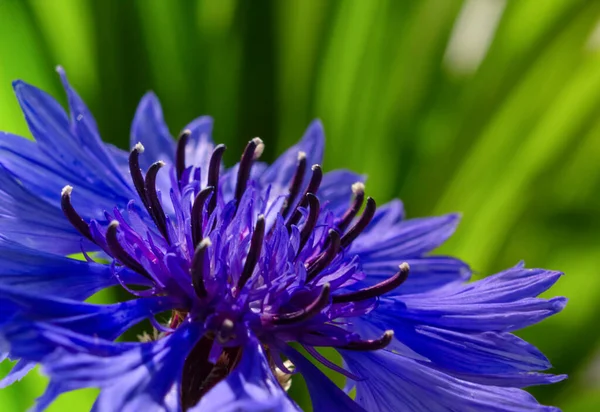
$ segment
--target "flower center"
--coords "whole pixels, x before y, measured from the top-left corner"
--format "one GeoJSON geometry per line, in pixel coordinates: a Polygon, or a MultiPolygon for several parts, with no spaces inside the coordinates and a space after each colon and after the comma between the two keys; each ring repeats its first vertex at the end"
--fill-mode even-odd
{"type": "Polygon", "coordinates": [[[382,349],[392,341],[391,330],[378,337],[366,339],[351,331],[351,319],[365,314],[376,306],[378,297],[400,286],[408,276],[409,267],[405,262],[395,275],[378,284],[362,288],[355,286],[364,277],[357,258],[350,253],[352,243],[367,227],[375,215],[376,205],[372,198],[365,198],[365,186],[360,182],[352,185],[353,197],[346,211],[338,215],[316,196],[325,177],[319,164],[313,165],[307,177],[307,156],[302,151],[298,153],[296,168],[286,193],[271,195],[271,187],[261,187],[259,180],[253,176],[253,165],[263,152],[264,144],[258,137],[249,141],[243,152],[238,167],[222,172],[221,161],[225,145],[215,146],[206,171],[185,164],[185,148],[191,134],[185,131],[179,138],[174,166],[167,167],[171,184],[159,187],[158,173],[166,164],[160,161],[153,163],[143,175],[138,160],[144,149],[138,142],[129,154],[129,170],[142,207],[131,200],[126,209],[128,219],[118,207],[111,213],[105,212],[106,220],[86,222],[71,205],[72,187],[63,188],[61,205],[65,216],[82,235],[111,257],[114,274],[124,288],[138,297],[164,295],[176,302],[177,307],[168,326],[153,322],[162,333],[170,333],[184,322],[195,322],[204,332],[204,336],[189,355],[185,365],[181,396],[186,409],[195,404],[201,396],[227,375],[239,360],[241,347],[250,334],[260,339],[269,354],[271,362],[281,370],[285,370],[277,347],[292,341],[299,342],[320,362],[348,376],[352,375],[320,356],[314,347],[325,346],[341,349],[366,351],[382,349]],[[145,290],[133,290],[119,280],[122,269],[140,274],[145,290]],[[200,172],[206,173],[206,184],[202,188],[200,172]],[[171,202],[165,203],[167,191],[171,202]]]}

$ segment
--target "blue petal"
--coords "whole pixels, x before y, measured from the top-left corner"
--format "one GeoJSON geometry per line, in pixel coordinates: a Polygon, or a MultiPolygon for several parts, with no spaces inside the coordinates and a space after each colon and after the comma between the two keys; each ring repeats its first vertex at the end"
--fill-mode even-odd
{"type": "Polygon", "coordinates": [[[109,305],[95,305],[67,299],[42,297],[37,294],[28,293],[0,285],[0,317],[4,319],[11,318],[13,322],[32,321],[41,321],[57,325],[81,334],[99,337],[103,339],[114,340],[128,329],[142,320],[161,312],[173,309],[180,303],[161,296],[131,300],[109,305]]]}
{"type": "Polygon", "coordinates": [[[460,380],[412,360],[385,350],[368,352],[340,351],[350,371],[365,379],[356,383],[356,402],[371,412],[389,411],[391,405],[406,411],[491,411],[503,412],[510,411],[557,411],[556,408],[539,405],[533,396],[520,389],[481,385],[460,380]]]}
{"type": "Polygon", "coordinates": [[[357,331],[362,336],[379,336],[384,330],[393,329],[395,338],[389,349],[415,359],[429,362],[430,366],[467,381],[487,384],[492,381],[494,385],[517,387],[553,383],[564,378],[534,372],[549,369],[551,365],[547,358],[533,346],[510,333],[488,332],[477,333],[449,330],[415,323],[399,316],[393,306],[383,303],[376,310],[354,323],[357,331]],[[401,345],[418,354],[418,357],[404,350],[398,351],[397,345],[401,345]]]}
{"type": "Polygon", "coordinates": [[[135,410],[176,410],[178,401],[178,390],[186,357],[202,334],[202,330],[196,325],[182,326],[169,336],[158,341],[146,343],[115,343],[93,337],[77,334],[63,328],[41,323],[33,323],[16,329],[4,328],[0,330],[0,341],[7,341],[13,344],[15,355],[42,363],[42,371],[50,377],[51,381],[47,391],[41,398],[36,410],[42,409],[53,401],[60,393],[83,388],[94,387],[101,389],[94,411],[106,411],[135,410]]]}
{"type": "Polygon", "coordinates": [[[140,166],[145,170],[153,163],[160,160],[174,164],[175,152],[175,142],[170,133],[163,117],[163,113],[158,99],[154,93],[148,92],[142,99],[138,105],[132,125],[131,134],[131,147],[140,142],[145,147],[145,151],[140,157],[140,166]]]}
{"type": "Polygon", "coordinates": [[[379,220],[369,226],[369,230],[359,236],[352,246],[351,252],[356,253],[366,260],[375,261],[382,259],[387,260],[394,256],[408,258],[421,256],[425,253],[429,252],[443,244],[454,232],[461,217],[455,213],[437,217],[412,219],[399,222],[391,226],[387,220],[379,220]]]}
{"type": "Polygon", "coordinates": [[[195,407],[191,408],[189,412],[204,412],[217,410],[221,412],[250,411],[256,412],[281,411],[299,411],[298,407],[289,398],[278,382],[271,370],[269,363],[259,342],[254,338],[250,338],[244,346],[240,362],[229,375],[206,394],[195,407]]]}
{"type": "Polygon", "coordinates": [[[191,134],[186,145],[186,166],[193,166],[201,169],[202,185],[206,184],[210,159],[215,146],[212,139],[213,119],[208,116],[202,116],[189,123],[184,129],[190,130],[191,134]]]}
{"type": "Polygon", "coordinates": [[[70,85],[65,72],[62,67],[58,67],[57,70],[61,78],[62,83],[67,95],[70,112],[70,120],[71,130],[74,136],[79,140],[79,144],[87,148],[110,172],[105,175],[112,178],[116,186],[120,185],[124,193],[128,193],[130,189],[129,179],[125,179],[130,175],[118,167],[118,163],[113,158],[111,151],[103,142],[101,138],[94,118],[82,99],[70,85]]]}
{"type": "Polygon", "coordinates": [[[4,378],[0,379],[0,389],[5,388],[20,380],[24,377],[36,366],[36,362],[28,362],[23,360],[19,360],[13,367],[11,370],[4,378]]]}
{"type": "Polygon", "coordinates": [[[310,171],[310,167],[315,164],[322,164],[324,148],[324,132],[322,124],[318,119],[311,123],[300,141],[285,152],[271,165],[266,169],[260,178],[261,185],[265,186],[272,185],[272,195],[276,196],[287,193],[288,188],[297,167],[299,151],[306,153],[307,167],[307,172],[305,173],[303,187],[307,185],[311,175],[310,171]]]}
{"type": "Polygon", "coordinates": [[[478,281],[462,285],[449,285],[436,291],[422,294],[406,295],[390,298],[400,304],[396,307],[397,316],[433,326],[469,331],[513,331],[536,323],[562,310],[566,304],[566,299],[561,297],[549,299],[541,299],[535,297],[549,288],[561,277],[562,273],[540,269],[525,269],[516,267],[478,281]]]}
{"type": "MultiPolygon", "coordinates": [[[[0,319],[4,319],[3,328],[8,329],[12,327],[18,328],[33,321],[43,321],[81,334],[109,340],[114,340],[124,332],[140,321],[163,311],[172,309],[178,304],[163,297],[156,297],[134,300],[111,305],[93,305],[72,300],[45,298],[4,287],[0,287],[0,319]]],[[[22,378],[35,366],[36,362],[31,362],[27,359],[21,359],[4,379],[0,380],[0,387],[7,386],[22,378]]],[[[11,359],[16,359],[20,356],[12,348],[9,355],[11,359]]],[[[13,348],[22,343],[15,341],[10,343],[13,348]]]]}
{"type": "MultiPolygon", "coordinates": [[[[103,289],[118,284],[117,280],[108,265],[84,262],[57,255],[38,251],[0,237],[0,259],[1,263],[0,278],[0,285],[13,287],[31,293],[39,293],[43,291],[46,296],[60,297],[78,300],[83,300],[103,289]]],[[[129,270],[124,270],[119,274],[125,283],[146,285],[147,281],[139,275],[129,270]]]]}
{"type": "Polygon", "coordinates": [[[311,398],[313,410],[318,411],[348,411],[363,412],[366,410],[372,411],[368,408],[364,409],[355,402],[314,365],[300,353],[289,346],[279,348],[293,363],[297,371],[301,373],[305,379],[311,398]]]}
{"type": "MultiPolygon", "coordinates": [[[[135,192],[112,162],[107,163],[108,152],[94,139],[84,141],[74,133],[68,118],[61,106],[48,94],[21,81],[15,81],[14,86],[16,94],[30,129],[36,140],[35,144],[9,134],[1,134],[0,149],[2,164],[30,190],[56,206],[60,203],[60,191],[67,184],[74,186],[79,194],[73,198],[73,203],[83,217],[101,217],[104,209],[108,210],[115,205],[125,206],[135,192]]],[[[71,92],[70,101],[74,100],[71,92]]],[[[75,131],[82,131],[75,127],[75,131]]]]}
{"type": "Polygon", "coordinates": [[[427,256],[426,254],[439,246],[451,236],[459,221],[459,215],[453,214],[438,217],[403,220],[403,210],[400,202],[393,202],[382,207],[383,210],[376,214],[367,231],[357,238],[351,246],[350,254],[356,253],[360,257],[362,268],[366,275],[364,283],[355,285],[356,287],[376,284],[388,278],[397,272],[399,263],[408,262],[411,268],[408,279],[402,286],[391,293],[391,295],[401,295],[426,292],[453,283],[462,283],[470,278],[471,272],[467,264],[456,258],[441,256],[427,256]]]}
{"type": "Polygon", "coordinates": [[[12,177],[4,167],[0,164],[0,225],[0,232],[4,236],[19,240],[20,243],[28,247],[61,254],[68,254],[80,252],[83,245],[89,250],[95,250],[96,246],[82,237],[67,220],[60,209],[33,194],[12,177]]]}

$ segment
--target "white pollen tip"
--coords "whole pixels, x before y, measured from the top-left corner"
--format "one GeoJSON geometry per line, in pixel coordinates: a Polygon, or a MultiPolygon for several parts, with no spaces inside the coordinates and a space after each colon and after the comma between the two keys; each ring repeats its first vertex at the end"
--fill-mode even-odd
{"type": "Polygon", "coordinates": [[[353,194],[355,194],[355,195],[359,193],[363,194],[365,191],[365,187],[364,183],[360,182],[356,182],[351,186],[353,194]]]}
{"type": "Polygon", "coordinates": [[[112,220],[109,225],[109,228],[116,227],[114,228],[119,227],[120,224],[119,223],[117,220],[112,220]]]}
{"type": "Polygon", "coordinates": [[[298,154],[297,160],[300,161],[306,159],[307,155],[306,156],[306,152],[302,151],[299,151],[298,154]]]}
{"type": "Polygon", "coordinates": [[[72,186],[68,185],[66,185],[61,191],[61,196],[66,196],[64,195],[70,196],[72,192],[73,188],[72,186]]]}
{"type": "Polygon", "coordinates": [[[160,167],[162,167],[166,165],[166,163],[164,161],[160,160],[156,162],[160,167]]]}
{"type": "Polygon", "coordinates": [[[202,239],[198,246],[198,248],[205,248],[211,246],[212,244],[211,240],[207,237],[206,237],[202,239]]]}
{"type": "Polygon", "coordinates": [[[228,330],[230,330],[234,328],[234,322],[230,319],[225,319],[222,324],[222,328],[228,330]]]}
{"type": "Polygon", "coordinates": [[[408,263],[406,262],[404,262],[399,265],[399,269],[402,271],[409,271],[410,269],[410,267],[408,263]]]}
{"type": "Polygon", "coordinates": [[[263,220],[263,221],[265,220],[265,216],[264,214],[260,214],[257,219],[259,220],[263,220]]]}
{"type": "Polygon", "coordinates": [[[392,338],[394,335],[394,331],[392,330],[388,330],[384,332],[384,337],[388,338],[392,338]]]}
{"type": "Polygon", "coordinates": [[[142,153],[146,150],[145,149],[141,142],[139,142],[134,145],[134,149],[140,153],[142,153]]]}
{"type": "Polygon", "coordinates": [[[192,133],[190,129],[187,129],[183,130],[181,134],[184,135],[191,135],[191,133],[192,133]]]}
{"type": "Polygon", "coordinates": [[[311,170],[313,171],[317,169],[319,169],[322,167],[318,164],[314,164],[313,166],[312,164],[311,170]]]}
{"type": "Polygon", "coordinates": [[[264,147],[265,147],[264,143],[261,138],[255,137],[255,138],[251,140],[256,144],[256,147],[254,153],[253,159],[255,160],[259,158],[262,154],[264,151],[264,147]]]}

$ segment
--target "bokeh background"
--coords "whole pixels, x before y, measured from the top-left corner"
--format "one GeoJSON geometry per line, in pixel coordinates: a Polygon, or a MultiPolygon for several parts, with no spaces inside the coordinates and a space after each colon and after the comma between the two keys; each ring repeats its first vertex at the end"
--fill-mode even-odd
{"type": "MultiPolygon", "coordinates": [[[[95,114],[104,139],[123,147],[128,143],[129,127],[138,99],[150,88],[159,95],[173,134],[194,117],[205,113],[215,117],[215,140],[228,144],[227,162],[234,163],[247,139],[260,135],[267,144],[264,157],[269,160],[300,137],[311,118],[322,118],[327,134],[325,169],[351,168],[369,175],[367,191],[381,203],[395,197],[402,198],[411,217],[460,211],[464,217],[456,234],[440,251],[463,257],[477,272],[476,277],[485,276],[525,260],[528,266],[558,269],[566,273],[551,294],[568,296],[571,301],[564,312],[520,334],[540,347],[554,363],[555,371],[571,375],[561,384],[532,390],[542,403],[558,405],[568,412],[600,410],[600,181],[600,2],[591,0],[512,0],[328,1],[320,0],[244,1],[0,0],[0,129],[31,137],[12,92],[11,81],[20,78],[39,86],[65,101],[54,67],[60,63],[95,114]]],[[[21,382],[0,392],[2,411],[24,411],[43,390],[45,379],[34,372],[21,382]]],[[[62,396],[50,411],[89,410],[95,392],[88,390],[62,396]]],[[[294,385],[294,395],[304,403],[302,384],[294,385]]]]}

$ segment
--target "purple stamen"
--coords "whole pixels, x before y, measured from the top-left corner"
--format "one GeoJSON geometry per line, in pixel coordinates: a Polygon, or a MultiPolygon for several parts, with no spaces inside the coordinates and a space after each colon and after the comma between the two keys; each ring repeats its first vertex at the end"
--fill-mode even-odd
{"type": "Polygon", "coordinates": [[[360,210],[364,201],[365,187],[363,183],[357,182],[352,185],[352,192],[354,193],[355,197],[351,205],[337,224],[337,227],[340,233],[344,233],[347,228],[356,216],[360,210]]]}
{"type": "Polygon", "coordinates": [[[196,295],[201,298],[205,298],[207,295],[207,291],[205,287],[204,279],[205,263],[205,258],[206,250],[211,244],[210,239],[206,238],[201,240],[196,248],[190,269],[191,279],[192,277],[192,282],[196,295]]]}
{"type": "Polygon", "coordinates": [[[64,214],[71,224],[85,237],[93,242],[95,242],[91,234],[90,229],[88,225],[81,217],[76,211],[73,207],[71,203],[71,195],[73,188],[68,185],[62,189],[61,196],[61,207],[64,214]]]}
{"type": "Polygon", "coordinates": [[[263,241],[265,230],[265,219],[264,215],[259,215],[252,236],[250,246],[243,269],[237,284],[237,292],[238,294],[250,278],[253,272],[262,250],[263,241]]]}
{"type": "Polygon", "coordinates": [[[144,152],[144,147],[141,143],[137,143],[133,148],[130,153],[129,158],[129,166],[130,172],[134,186],[144,206],[148,209],[148,204],[146,195],[145,191],[144,178],[141,169],[139,165],[139,155],[144,152]]]}
{"type": "Polygon", "coordinates": [[[294,202],[296,198],[300,192],[306,170],[307,161],[305,152],[298,152],[298,162],[297,167],[289,188],[289,192],[288,196],[285,201],[281,211],[281,215],[285,218],[287,217],[294,202]]]}
{"type": "Polygon", "coordinates": [[[261,155],[264,148],[264,144],[260,138],[254,138],[248,142],[240,160],[234,198],[238,203],[246,189],[248,179],[249,179],[253,161],[261,155]]]}
{"type": "Polygon", "coordinates": [[[410,269],[408,263],[404,262],[399,267],[400,270],[393,276],[377,284],[357,291],[339,295],[334,295],[332,298],[333,303],[347,303],[365,300],[377,297],[392,291],[398,287],[407,279],[410,269]]]}
{"type": "Polygon", "coordinates": [[[376,204],[373,198],[369,197],[367,200],[364,212],[354,226],[349,229],[347,233],[343,235],[341,240],[341,244],[344,249],[350,245],[364,230],[368,225],[372,219],[375,213],[376,208],[376,204]]]}
{"type": "Polygon", "coordinates": [[[176,152],[176,160],[175,158],[177,179],[180,185],[180,187],[183,186],[182,179],[183,174],[186,166],[185,163],[185,151],[187,142],[191,134],[191,130],[184,130],[180,135],[178,140],[176,152]]]}
{"type": "Polygon", "coordinates": [[[321,183],[323,174],[320,165],[316,164],[311,167],[312,172],[313,172],[306,191],[301,201],[299,202],[294,211],[286,223],[286,226],[289,232],[292,225],[296,225],[300,220],[302,215],[298,208],[302,207],[306,207],[308,203],[308,199],[307,194],[309,193],[316,194],[321,183]]]}
{"type": "Polygon", "coordinates": [[[308,189],[307,187],[306,193],[311,193],[316,194],[319,188],[322,181],[323,174],[321,166],[318,164],[316,164],[311,167],[312,173],[311,179],[309,182],[308,189]]]}
{"type": "Polygon", "coordinates": [[[106,232],[106,240],[108,247],[114,258],[120,261],[125,266],[154,282],[154,280],[151,275],[147,272],[145,268],[125,251],[117,239],[117,230],[119,226],[119,221],[113,220],[109,225],[106,232]]]}
{"type": "Polygon", "coordinates": [[[217,202],[217,198],[219,178],[222,157],[225,150],[226,150],[226,146],[222,144],[218,144],[214,149],[210,159],[208,172],[207,185],[214,187],[214,194],[209,202],[208,209],[208,215],[212,214],[216,206],[217,202]]]}
{"type": "Polygon", "coordinates": [[[157,227],[167,242],[170,242],[166,224],[166,217],[158,196],[156,185],[157,172],[166,164],[162,161],[158,161],[151,165],[146,174],[145,184],[148,206],[148,210],[157,227]]]}
{"type": "Polygon", "coordinates": [[[193,244],[195,248],[203,237],[203,209],[206,201],[209,195],[214,191],[214,187],[210,186],[200,191],[196,197],[193,203],[191,214],[191,220],[192,234],[193,244]]]}
{"type": "Polygon", "coordinates": [[[340,247],[341,243],[339,233],[335,230],[329,230],[328,235],[326,242],[328,246],[326,250],[318,256],[314,262],[310,263],[307,269],[307,283],[313,279],[330,264],[340,251],[340,247]]]}
{"type": "Polygon", "coordinates": [[[300,243],[298,249],[298,253],[300,253],[306,244],[311,234],[316,226],[319,215],[320,209],[320,203],[318,199],[315,195],[311,193],[307,193],[306,197],[308,201],[309,208],[309,212],[308,216],[300,233],[300,243]]]}
{"type": "Polygon", "coordinates": [[[277,325],[288,325],[294,323],[299,323],[308,320],[319,313],[329,304],[330,294],[330,287],[329,283],[323,284],[323,286],[318,296],[309,304],[306,307],[294,312],[275,315],[270,319],[271,323],[277,325]]]}
{"type": "Polygon", "coordinates": [[[346,345],[338,347],[340,349],[352,350],[361,351],[371,351],[383,349],[389,345],[393,339],[394,333],[392,330],[387,330],[380,338],[371,340],[357,341],[351,342],[346,345]]]}

